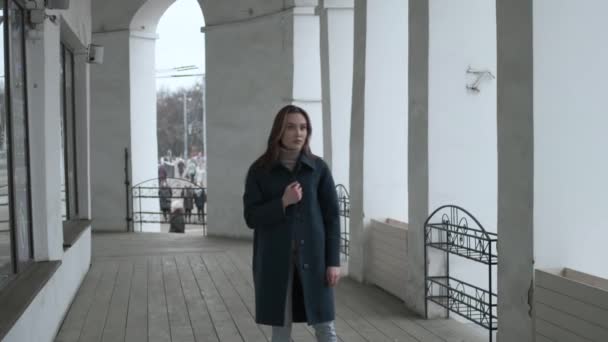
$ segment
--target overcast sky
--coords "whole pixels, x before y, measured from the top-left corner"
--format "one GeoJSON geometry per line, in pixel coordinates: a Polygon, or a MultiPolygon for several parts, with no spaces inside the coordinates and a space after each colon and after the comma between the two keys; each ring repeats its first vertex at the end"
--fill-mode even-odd
{"type": "MultiPolygon", "coordinates": [[[[177,72],[160,72],[160,70],[191,65],[199,66],[199,70],[193,70],[181,72],[183,74],[204,73],[205,63],[204,59],[205,55],[204,34],[200,32],[200,28],[204,25],[204,20],[200,6],[197,0],[177,0],[165,13],[161,18],[157,30],[159,37],[156,43],[156,67],[158,76],[173,74],[177,72]]],[[[195,83],[201,77],[184,77],[180,78],[157,78],[157,87],[166,86],[172,89],[176,89],[180,87],[187,87],[195,83]]]]}

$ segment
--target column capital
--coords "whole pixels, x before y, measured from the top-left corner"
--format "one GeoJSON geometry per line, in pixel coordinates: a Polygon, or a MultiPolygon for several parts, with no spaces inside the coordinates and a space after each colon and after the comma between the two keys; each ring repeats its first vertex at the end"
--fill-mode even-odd
{"type": "Polygon", "coordinates": [[[354,0],[325,0],[323,5],[325,9],[354,9],[354,0]]]}
{"type": "Polygon", "coordinates": [[[294,7],[315,7],[319,4],[319,0],[294,0],[294,7]]]}
{"type": "Polygon", "coordinates": [[[294,15],[316,15],[316,9],[319,4],[319,0],[294,0],[294,4],[293,11],[294,15]]]}

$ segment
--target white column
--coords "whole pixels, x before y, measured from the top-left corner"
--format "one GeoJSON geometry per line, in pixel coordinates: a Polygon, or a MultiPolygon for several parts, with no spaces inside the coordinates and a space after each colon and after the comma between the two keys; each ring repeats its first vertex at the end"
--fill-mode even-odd
{"type": "Polygon", "coordinates": [[[105,46],[104,63],[91,68],[91,135],[91,178],[93,230],[127,231],[126,215],[127,195],[125,186],[124,157],[124,151],[127,147],[131,155],[131,134],[130,73],[129,69],[130,53],[130,34],[129,30],[93,34],[93,42],[105,46]]]}
{"type": "Polygon", "coordinates": [[[498,136],[498,248],[499,257],[498,272],[498,310],[499,322],[498,341],[534,341],[531,311],[534,260],[533,253],[534,181],[533,108],[533,77],[532,2],[525,0],[498,0],[496,4],[497,22],[497,87],[498,113],[497,118],[498,136]]]}
{"type": "Polygon", "coordinates": [[[406,221],[408,216],[407,179],[408,84],[408,47],[405,38],[408,33],[408,3],[400,0],[394,0],[379,2],[362,1],[355,1],[355,45],[352,113],[350,182],[352,210],[351,225],[351,259],[349,263],[349,273],[358,279],[364,279],[365,261],[366,227],[371,219],[383,220],[389,218],[406,221]]]}
{"type": "Polygon", "coordinates": [[[318,0],[296,0],[293,9],[293,94],[292,103],[303,108],[310,116],[312,122],[313,134],[310,143],[311,148],[314,154],[323,156],[323,124],[321,94],[320,26],[319,19],[315,12],[318,0]]]}
{"type": "MultiPolygon", "coordinates": [[[[152,33],[132,31],[130,38],[130,64],[129,71],[131,75],[130,104],[131,128],[131,167],[132,171],[131,180],[133,185],[158,177],[157,113],[156,93],[155,50],[157,35],[152,33]]],[[[132,205],[139,211],[150,212],[160,212],[159,198],[143,198],[132,205]]],[[[141,224],[141,230],[149,232],[160,232],[160,224],[156,223],[141,224]]],[[[150,185],[156,187],[156,182],[150,185]]]]}
{"type": "Polygon", "coordinates": [[[322,51],[322,62],[327,65],[324,71],[327,75],[323,75],[323,113],[325,121],[328,127],[323,127],[327,133],[324,146],[326,152],[325,158],[330,163],[336,184],[342,184],[348,187],[349,181],[351,108],[352,104],[353,56],[354,44],[354,0],[324,0],[323,5],[321,19],[326,28],[322,33],[322,39],[326,39],[327,45],[322,51]]]}
{"type": "Polygon", "coordinates": [[[28,100],[30,163],[31,194],[34,249],[34,259],[38,261],[47,260],[60,260],[63,255],[63,230],[61,212],[61,162],[59,157],[61,152],[60,69],[61,62],[60,55],[60,35],[59,26],[50,21],[46,20],[41,31],[32,31],[28,36],[26,44],[28,63],[28,100]]]}
{"type": "MultiPolygon", "coordinates": [[[[420,315],[425,314],[425,298],[426,288],[424,276],[425,269],[424,242],[424,223],[429,213],[429,198],[428,169],[429,165],[428,136],[429,51],[429,0],[409,0],[408,45],[409,49],[408,74],[408,198],[408,207],[407,264],[406,305],[420,315]]],[[[431,264],[432,267],[442,267],[438,265],[431,264]]]]}

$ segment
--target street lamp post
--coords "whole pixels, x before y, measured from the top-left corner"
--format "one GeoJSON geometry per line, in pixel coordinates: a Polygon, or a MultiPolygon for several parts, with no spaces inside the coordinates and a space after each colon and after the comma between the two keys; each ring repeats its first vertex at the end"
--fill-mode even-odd
{"type": "Polygon", "coordinates": [[[206,121],[207,121],[206,114],[206,78],[207,77],[203,76],[203,83],[201,84],[202,90],[202,139],[203,147],[202,151],[204,156],[208,155],[207,154],[207,149],[206,128],[207,130],[206,121]]]}
{"type": "Polygon", "coordinates": [[[188,133],[187,128],[188,130],[187,123],[187,96],[185,92],[183,94],[183,115],[184,135],[184,145],[183,156],[184,160],[187,160],[188,156],[188,136],[187,138],[188,133]]]}

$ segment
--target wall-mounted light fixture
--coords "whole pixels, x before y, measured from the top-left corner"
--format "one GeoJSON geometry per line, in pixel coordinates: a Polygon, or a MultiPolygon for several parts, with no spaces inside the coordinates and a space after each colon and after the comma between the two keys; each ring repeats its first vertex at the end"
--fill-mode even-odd
{"type": "Polygon", "coordinates": [[[471,74],[475,76],[476,78],[474,82],[466,85],[466,88],[474,92],[480,92],[479,85],[483,79],[487,78],[490,79],[495,79],[495,76],[488,70],[480,70],[474,69],[469,66],[466,72],[467,74],[471,74]]]}
{"type": "Polygon", "coordinates": [[[103,63],[104,51],[104,46],[93,44],[89,44],[88,49],[88,57],[87,59],[89,64],[101,64],[103,63]]]}

